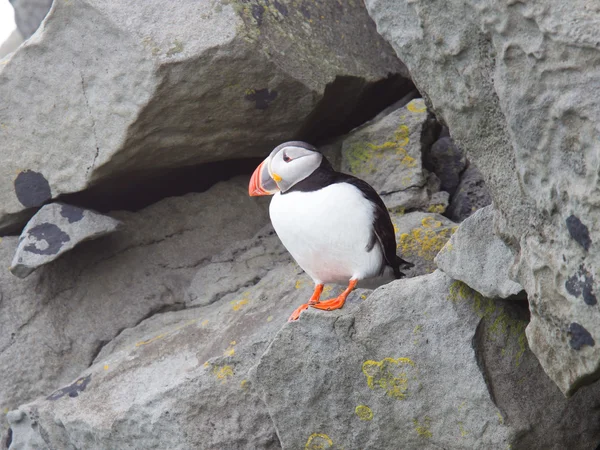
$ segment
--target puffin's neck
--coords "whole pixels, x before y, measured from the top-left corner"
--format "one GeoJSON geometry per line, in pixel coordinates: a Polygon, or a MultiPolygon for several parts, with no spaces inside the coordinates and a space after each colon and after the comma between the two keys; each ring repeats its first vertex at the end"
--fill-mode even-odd
{"type": "Polygon", "coordinates": [[[291,192],[310,192],[319,190],[335,182],[338,174],[333,168],[330,162],[323,156],[320,166],[312,172],[309,176],[295,184],[291,188],[286,191],[281,193],[281,196],[291,192]]]}

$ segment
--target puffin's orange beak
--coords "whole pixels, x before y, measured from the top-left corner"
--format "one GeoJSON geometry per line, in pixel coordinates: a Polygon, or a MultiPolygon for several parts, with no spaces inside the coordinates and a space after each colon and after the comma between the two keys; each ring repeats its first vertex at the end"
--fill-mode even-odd
{"type": "Polygon", "coordinates": [[[251,177],[249,185],[249,196],[255,196],[272,195],[279,191],[279,188],[268,172],[268,160],[264,160],[255,170],[251,177]]]}

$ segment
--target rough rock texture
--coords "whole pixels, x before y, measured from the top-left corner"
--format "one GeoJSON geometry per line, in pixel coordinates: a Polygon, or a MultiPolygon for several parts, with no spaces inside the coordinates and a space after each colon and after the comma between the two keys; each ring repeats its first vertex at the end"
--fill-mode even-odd
{"type": "Polygon", "coordinates": [[[20,236],[17,248],[10,269],[13,274],[24,279],[40,266],[47,264],[69,251],[82,242],[98,238],[116,231],[119,226],[120,222],[108,216],[86,209],[62,203],[52,203],[41,208],[28,223],[20,236]]]}
{"type": "Polygon", "coordinates": [[[310,2],[299,8],[292,0],[269,2],[260,0],[208,1],[182,0],[168,7],[161,1],[139,3],[99,0],[55,1],[41,29],[0,67],[0,97],[5,102],[0,114],[3,163],[0,167],[0,230],[21,223],[28,211],[61,194],[80,191],[96,184],[141,175],[152,177],[158,171],[225,159],[264,156],[277,144],[293,137],[316,139],[325,134],[339,133],[359,124],[413,88],[404,66],[377,32],[362,2],[310,2]],[[385,97],[371,95],[379,81],[394,93],[385,97]]]}
{"type": "Polygon", "coordinates": [[[23,38],[20,33],[16,28],[4,42],[0,43],[0,59],[5,57],[8,54],[14,51],[23,42],[23,38]]]}
{"type": "Polygon", "coordinates": [[[481,173],[474,165],[470,164],[462,174],[457,188],[453,195],[447,210],[446,215],[452,220],[458,222],[462,221],[471,215],[476,211],[491,204],[492,200],[481,173]]]}
{"type": "Polygon", "coordinates": [[[330,316],[309,311],[304,320],[282,329],[261,359],[252,385],[260,392],[285,448],[371,448],[375,449],[468,448],[579,448],[593,448],[600,437],[597,387],[567,401],[543,372],[533,355],[527,350],[524,332],[526,323],[510,309],[510,303],[499,303],[482,297],[439,271],[427,276],[394,282],[377,290],[363,303],[330,316]],[[531,389],[536,392],[535,399],[526,395],[531,389]]]}
{"type": "MultiPolygon", "coordinates": [[[[273,449],[282,448],[267,409],[250,382],[250,371],[295,308],[308,299],[313,291],[312,282],[293,261],[269,226],[252,239],[238,241],[225,251],[212,257],[197,273],[185,298],[186,310],[155,315],[137,326],[124,331],[103,348],[94,361],[77,379],[47,396],[23,408],[25,423],[33,416],[45,434],[32,436],[22,427],[13,429],[16,438],[27,442],[42,439],[45,445],[36,448],[72,448],[99,449],[113,448],[202,449],[273,449]]],[[[363,302],[368,290],[357,290],[348,299],[347,308],[363,302]]],[[[336,295],[342,288],[327,286],[324,295],[336,295]]]]}
{"type": "Polygon", "coordinates": [[[407,104],[394,110],[383,116],[379,116],[374,120],[355,130],[344,139],[342,146],[342,171],[356,176],[368,182],[381,196],[389,209],[415,209],[427,205],[429,200],[425,184],[427,179],[423,171],[421,159],[422,150],[432,144],[436,125],[428,116],[425,104],[422,99],[414,99],[407,104]]]}
{"type": "Polygon", "coordinates": [[[52,0],[9,0],[11,3],[15,11],[15,20],[17,27],[24,38],[27,39],[36,31],[47,14],[52,4],[52,0]]]}
{"type": "Polygon", "coordinates": [[[444,136],[437,140],[423,156],[424,164],[427,169],[433,171],[440,180],[440,189],[447,192],[452,196],[457,189],[461,178],[461,173],[465,170],[467,163],[466,158],[460,148],[454,144],[453,140],[448,136],[444,136]]]}
{"type": "Polygon", "coordinates": [[[439,268],[453,278],[461,281],[488,298],[506,298],[517,294],[523,290],[521,286],[510,279],[509,269],[513,266],[514,255],[508,246],[494,234],[493,213],[493,206],[488,206],[479,210],[463,222],[435,258],[434,262],[439,268]]]}
{"type": "Polygon", "coordinates": [[[276,237],[266,227],[256,238],[242,241],[210,260],[212,265],[232,258],[237,270],[260,270],[266,262],[268,273],[255,284],[232,292],[222,291],[217,301],[181,311],[158,314],[123,332],[103,348],[90,367],[63,387],[8,414],[15,449],[86,448],[254,449],[301,448],[508,448],[589,449],[600,439],[598,386],[586,388],[568,401],[544,373],[525,340],[526,310],[513,302],[491,301],[441,272],[386,285],[364,300],[366,291],[353,293],[343,310],[331,312],[307,310],[296,324],[284,322],[292,310],[309,296],[313,285],[283,250],[276,237]]]}
{"type": "Polygon", "coordinates": [[[414,264],[414,267],[406,271],[408,277],[412,277],[433,272],[437,268],[433,260],[459,226],[445,217],[435,213],[413,212],[405,214],[392,214],[392,220],[395,226],[398,253],[402,258],[414,264]]]}
{"type": "MultiPolygon", "coordinates": [[[[26,279],[20,281],[7,270],[0,271],[0,363],[3,372],[0,378],[0,411],[13,408],[40,395],[45,395],[74,379],[91,364],[101,347],[126,328],[133,327],[145,318],[159,311],[184,308],[187,290],[198,269],[233,242],[250,238],[268,221],[266,203],[247,197],[247,176],[213,186],[205,193],[164,200],[138,213],[120,212],[112,215],[123,222],[123,227],[112,235],[82,244],[49,265],[40,268],[26,279]]],[[[0,243],[0,259],[7,268],[17,245],[17,237],[4,237],[0,243]]]]}
{"type": "Polygon", "coordinates": [[[393,46],[436,114],[446,122],[454,139],[483,173],[498,212],[496,219],[501,236],[518,251],[517,279],[528,293],[532,319],[526,332],[532,349],[549,375],[566,395],[570,395],[579,387],[600,378],[600,313],[594,288],[594,278],[600,269],[600,252],[593,251],[600,224],[597,167],[600,142],[597,138],[600,110],[598,97],[590,94],[600,89],[600,52],[597,45],[600,39],[600,10],[588,0],[570,2],[534,0],[526,3],[465,0],[444,1],[366,0],[366,5],[380,32],[393,46]]]}

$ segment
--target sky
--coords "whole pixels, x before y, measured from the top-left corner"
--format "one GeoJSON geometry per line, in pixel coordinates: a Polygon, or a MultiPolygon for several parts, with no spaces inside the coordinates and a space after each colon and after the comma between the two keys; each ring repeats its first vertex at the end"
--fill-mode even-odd
{"type": "Polygon", "coordinates": [[[3,43],[6,39],[12,32],[15,28],[14,17],[14,11],[11,5],[8,0],[0,0],[0,44],[3,43]]]}

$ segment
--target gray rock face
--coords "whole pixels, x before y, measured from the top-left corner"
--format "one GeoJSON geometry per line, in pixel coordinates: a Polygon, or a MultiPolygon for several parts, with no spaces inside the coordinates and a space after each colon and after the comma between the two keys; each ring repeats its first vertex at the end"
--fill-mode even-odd
{"type": "Polygon", "coordinates": [[[437,115],[445,121],[457,143],[484,174],[499,215],[498,229],[503,239],[511,243],[518,253],[518,280],[528,293],[532,318],[526,334],[532,349],[548,374],[566,395],[570,395],[579,387],[600,378],[600,317],[593,280],[600,267],[600,253],[594,250],[599,220],[596,161],[598,152],[597,125],[600,121],[600,105],[590,93],[599,89],[600,52],[596,46],[600,38],[599,10],[587,0],[571,2],[536,0],[527,4],[467,0],[422,2],[386,0],[366,0],[366,5],[380,32],[391,44],[414,76],[415,83],[428,99],[437,115]]]}
{"type": "Polygon", "coordinates": [[[431,148],[423,157],[429,169],[433,171],[440,180],[440,189],[447,192],[452,196],[457,189],[461,178],[461,173],[465,170],[467,163],[466,158],[460,148],[456,146],[449,136],[444,136],[437,140],[431,147],[431,148]]]}
{"type": "Polygon", "coordinates": [[[399,91],[413,89],[404,66],[377,32],[362,3],[311,3],[300,8],[292,1],[265,2],[261,0],[209,1],[181,0],[175,8],[165,8],[163,2],[134,3],[99,0],[54,3],[41,29],[0,67],[0,98],[6,99],[0,117],[4,132],[0,136],[3,160],[0,170],[0,231],[25,220],[28,208],[36,207],[61,194],[76,192],[109,180],[126,179],[132,174],[149,177],[157,171],[228,159],[264,156],[277,144],[299,134],[315,137],[360,117],[373,84],[384,80],[399,91]],[[325,114],[333,107],[337,114],[325,114]],[[69,65],[63,62],[69,54],[69,65]]]}
{"type": "MultiPolygon", "coordinates": [[[[49,265],[40,268],[24,280],[17,279],[8,270],[0,271],[0,327],[3,331],[0,335],[0,411],[14,408],[41,395],[45,395],[77,378],[92,363],[100,348],[123,330],[134,326],[156,312],[184,308],[187,291],[199,268],[234,242],[252,237],[268,220],[266,204],[247,197],[247,176],[216,185],[207,192],[164,200],[137,213],[121,212],[112,215],[124,223],[120,230],[108,236],[82,244],[49,265]]],[[[4,237],[0,243],[0,258],[7,268],[18,244],[16,237],[4,237]]]]}
{"type": "MultiPolygon", "coordinates": [[[[312,283],[285,251],[269,226],[265,227],[254,238],[236,241],[226,250],[207,258],[184,296],[177,290],[172,294],[185,299],[188,309],[157,314],[125,330],[106,344],[81,373],[47,391],[44,396],[8,414],[13,445],[9,449],[85,448],[260,449],[297,448],[505,448],[523,450],[535,447],[587,449],[599,440],[600,386],[588,387],[567,400],[545,375],[525,340],[526,308],[519,309],[517,302],[490,301],[442,272],[387,284],[367,298],[368,290],[354,291],[341,311],[326,312],[308,309],[297,323],[285,323],[290,313],[312,293],[312,283]],[[205,293],[201,286],[210,286],[218,275],[217,284],[205,293]]],[[[170,240],[156,254],[166,253],[172,244],[180,255],[179,240],[170,240]]],[[[187,279],[189,264],[170,271],[187,279]]],[[[156,212],[166,215],[165,205],[156,212]]]]}
{"type": "Polygon", "coordinates": [[[509,270],[512,266],[514,261],[514,255],[502,240],[495,235],[493,220],[494,211],[492,206],[488,206],[479,210],[463,222],[435,258],[435,265],[453,278],[461,281],[488,298],[506,298],[517,294],[524,289],[518,284],[509,278],[509,270]]]}
{"type": "Polygon", "coordinates": [[[17,27],[24,38],[27,39],[36,31],[47,14],[52,4],[52,0],[9,0],[14,8],[15,10],[15,20],[17,27]]]}
{"type": "Polygon", "coordinates": [[[24,279],[40,266],[47,264],[69,251],[82,242],[95,239],[114,232],[119,227],[120,222],[108,216],[100,214],[90,210],[62,203],[52,203],[41,208],[28,223],[20,236],[15,254],[10,269],[13,274],[24,279]]]}
{"type": "Polygon", "coordinates": [[[431,273],[436,270],[434,259],[438,253],[446,244],[454,232],[458,229],[458,225],[452,222],[445,217],[435,213],[414,212],[405,214],[392,214],[392,220],[395,227],[398,253],[402,258],[414,264],[414,267],[406,271],[408,277],[412,277],[431,273]]]}
{"type": "Polygon", "coordinates": [[[481,173],[472,163],[462,174],[457,188],[451,200],[446,213],[450,219],[457,222],[461,222],[478,210],[491,204],[492,200],[481,173]]]}
{"type": "MultiPolygon", "coordinates": [[[[225,251],[212,257],[207,265],[199,270],[187,295],[186,310],[155,315],[134,328],[126,329],[102,349],[91,366],[76,379],[47,396],[21,408],[24,421],[33,416],[44,431],[43,437],[22,427],[13,429],[16,440],[28,442],[44,441],[45,448],[67,448],[104,449],[108,448],[231,449],[275,449],[282,448],[267,408],[258,396],[251,380],[252,369],[294,309],[309,298],[313,289],[312,282],[291,259],[269,226],[252,239],[238,241],[225,251]],[[209,285],[208,293],[202,290],[209,285]]],[[[363,301],[367,291],[358,289],[349,298],[347,303],[351,308],[363,301]]],[[[340,289],[327,286],[325,295],[336,295],[340,289]]]]}
{"type": "Polygon", "coordinates": [[[426,105],[422,99],[414,99],[407,104],[377,118],[349,134],[344,140],[342,146],[342,171],[356,176],[368,182],[381,196],[389,209],[415,209],[427,205],[429,200],[425,186],[427,180],[422,167],[421,156],[422,148],[432,144],[435,125],[428,118],[426,105]]]}
{"type": "Polygon", "coordinates": [[[253,383],[267,407],[284,448],[375,448],[379,449],[464,448],[591,448],[599,439],[596,388],[567,401],[545,374],[527,347],[524,332],[526,322],[513,311],[510,303],[498,303],[481,296],[438,271],[428,276],[396,281],[377,290],[363,303],[330,316],[310,310],[302,320],[283,328],[260,360],[253,383]],[[536,390],[536,400],[548,406],[523,401],[530,389],[536,390]]]}

